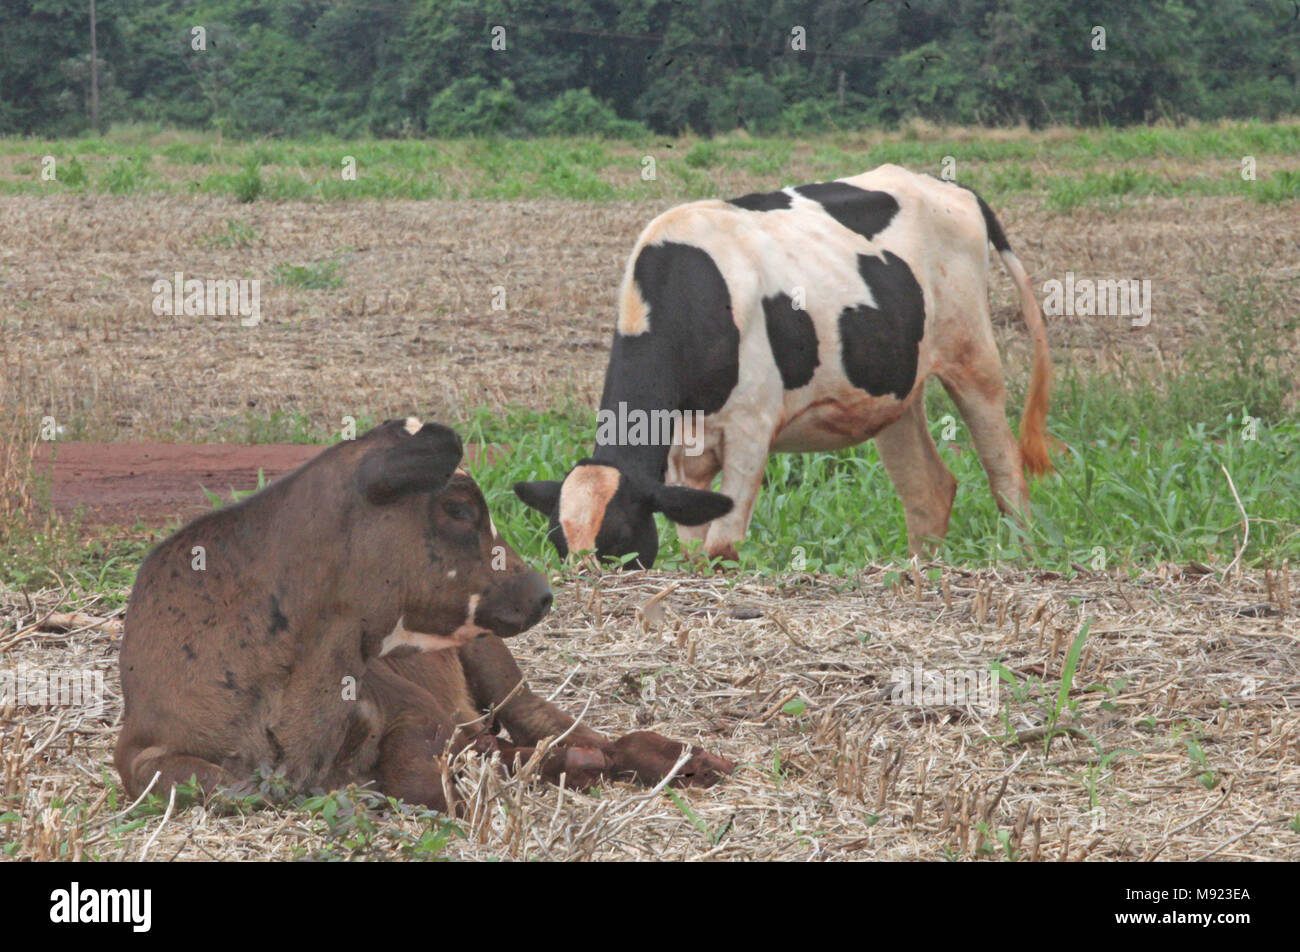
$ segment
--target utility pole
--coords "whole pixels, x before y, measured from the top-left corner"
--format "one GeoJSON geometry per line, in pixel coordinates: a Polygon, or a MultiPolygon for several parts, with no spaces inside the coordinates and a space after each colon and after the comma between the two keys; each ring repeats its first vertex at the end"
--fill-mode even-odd
{"type": "Polygon", "coordinates": [[[97,134],[99,130],[99,100],[97,50],[96,21],[96,0],[89,0],[90,10],[90,29],[91,51],[90,63],[91,73],[91,117],[92,127],[97,134]]]}

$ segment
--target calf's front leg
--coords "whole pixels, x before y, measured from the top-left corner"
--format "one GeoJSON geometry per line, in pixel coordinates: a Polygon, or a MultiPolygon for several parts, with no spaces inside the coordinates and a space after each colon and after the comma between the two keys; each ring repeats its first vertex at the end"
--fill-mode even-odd
{"type": "MultiPolygon", "coordinates": [[[[481,709],[492,710],[515,743],[533,748],[543,737],[563,737],[556,753],[569,752],[543,765],[543,776],[554,782],[560,772],[568,773],[569,786],[591,786],[601,778],[655,784],[666,776],[686,749],[684,745],[652,732],[639,731],[614,740],[582,724],[576,724],[573,717],[530,691],[505,642],[496,636],[484,636],[458,649],[474,704],[481,709]]],[[[735,770],[735,764],[694,745],[689,758],[674,778],[674,785],[709,786],[735,770]]]]}

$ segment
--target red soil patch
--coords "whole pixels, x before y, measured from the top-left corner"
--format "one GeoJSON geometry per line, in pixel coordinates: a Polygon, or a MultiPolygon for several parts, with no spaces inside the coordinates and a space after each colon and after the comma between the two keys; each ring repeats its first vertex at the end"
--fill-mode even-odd
{"type": "MultiPolygon", "coordinates": [[[[326,447],[294,444],[193,444],[64,442],[39,444],[36,459],[36,472],[49,480],[51,507],[63,517],[80,513],[83,524],[129,526],[139,523],[155,527],[186,521],[213,508],[204,489],[230,500],[232,490],[256,490],[259,469],[267,482],[302,465],[326,447]]],[[[480,446],[466,446],[465,460],[471,463],[479,459],[480,446]]],[[[488,464],[497,459],[501,449],[494,446],[486,454],[488,464]]]]}

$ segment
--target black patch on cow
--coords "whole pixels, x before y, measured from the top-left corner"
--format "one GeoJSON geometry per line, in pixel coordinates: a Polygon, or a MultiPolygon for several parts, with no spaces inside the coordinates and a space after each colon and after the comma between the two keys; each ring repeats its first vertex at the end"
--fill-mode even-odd
{"type": "Polygon", "coordinates": [[[872,255],[857,255],[859,271],[876,302],[876,307],[864,304],[844,308],[839,317],[843,365],[846,378],[856,387],[877,397],[891,393],[901,400],[910,393],[916,378],[919,347],[924,331],[925,311],[922,291],[911,270],[901,258],[886,250],[884,260],[872,255]]]}
{"type": "Polygon", "coordinates": [[[288,628],[288,620],[281,610],[277,597],[274,593],[271,597],[271,603],[270,622],[268,630],[267,640],[269,641],[273,639],[288,628]]]}
{"type": "Polygon", "coordinates": [[[602,398],[601,407],[616,407],[618,400],[626,400],[630,408],[699,410],[712,414],[724,405],[739,379],[739,333],[734,320],[728,287],[712,256],[700,248],[682,243],[666,242],[641,248],[632,273],[640,294],[649,309],[649,331],[635,336],[616,335],[606,382],[606,397],[613,396],[613,404],[602,398]]]}
{"type": "Polygon", "coordinates": [[[197,657],[197,653],[189,643],[182,643],[182,650],[187,660],[194,661],[197,657]]]}
{"type": "Polygon", "coordinates": [[[729,203],[746,210],[762,212],[789,209],[792,205],[792,200],[788,193],[781,191],[763,193],[757,192],[728,200],[729,203]]]}
{"type": "Polygon", "coordinates": [[[862,189],[842,182],[828,182],[797,187],[795,191],[805,197],[821,204],[827,213],[843,226],[869,239],[887,228],[899,209],[898,201],[891,195],[885,192],[862,189]]]}
{"type": "Polygon", "coordinates": [[[810,382],[819,363],[818,342],[812,319],[805,310],[795,309],[791,297],[783,292],[771,297],[765,297],[762,301],[769,343],[785,389],[790,390],[804,386],[810,382]]]}
{"type": "Polygon", "coordinates": [[[967,188],[975,197],[986,225],[986,229],[989,239],[997,251],[1011,251],[1010,246],[1003,229],[990,207],[973,189],[967,188]]]}

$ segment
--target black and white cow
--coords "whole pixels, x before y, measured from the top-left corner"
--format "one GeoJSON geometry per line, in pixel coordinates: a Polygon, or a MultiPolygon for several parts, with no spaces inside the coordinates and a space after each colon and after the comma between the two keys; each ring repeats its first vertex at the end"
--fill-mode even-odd
{"type": "Polygon", "coordinates": [[[710,557],[733,558],[749,524],[768,454],[843,448],[873,438],[905,510],[910,544],[915,552],[946,533],[957,482],[939,457],[924,416],[923,386],[931,374],[939,376],[968,426],[999,508],[1020,517],[1028,512],[1026,475],[1049,469],[1045,424],[1052,366],[1043,319],[1025,273],[990,207],[968,189],[889,164],[852,178],[676,207],[655,218],[639,237],[626,270],[601,404],[603,414],[700,411],[678,422],[673,440],[600,440],[591,458],[580,461],[563,480],[516,483],[518,497],[550,518],[550,537],[560,553],[593,549],[601,558],[638,554],[635,563],[649,568],[658,553],[655,511],[678,523],[682,540],[700,539],[710,557]],[[1017,445],[1006,420],[1003,372],[991,325],[987,291],[989,241],[995,247],[1018,288],[1022,314],[1033,342],[1032,376],[1017,445]],[[707,490],[721,471],[721,494],[707,490]]]}

